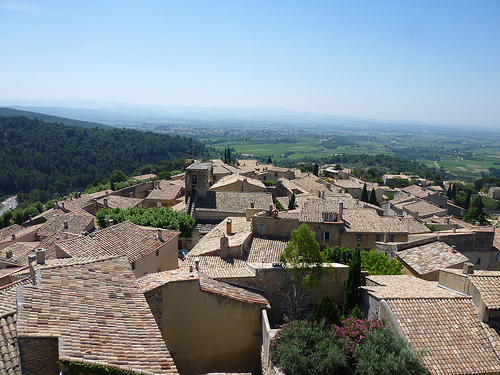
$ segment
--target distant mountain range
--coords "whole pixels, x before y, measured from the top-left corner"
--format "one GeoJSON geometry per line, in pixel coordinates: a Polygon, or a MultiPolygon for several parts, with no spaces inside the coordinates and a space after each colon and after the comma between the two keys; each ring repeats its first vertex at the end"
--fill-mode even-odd
{"type": "Polygon", "coordinates": [[[60,117],[43,113],[41,110],[37,112],[21,110],[17,109],[0,107],[0,116],[23,116],[32,119],[37,118],[46,122],[59,123],[72,126],[77,126],[87,128],[94,128],[96,127],[102,129],[112,129],[112,127],[104,124],[94,122],[82,121],[74,119],[64,117],[60,117]]]}

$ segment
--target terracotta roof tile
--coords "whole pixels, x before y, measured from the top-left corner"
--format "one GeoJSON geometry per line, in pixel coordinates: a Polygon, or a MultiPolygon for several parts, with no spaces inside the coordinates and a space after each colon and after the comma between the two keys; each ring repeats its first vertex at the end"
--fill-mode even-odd
{"type": "Polygon", "coordinates": [[[174,230],[162,229],[162,240],[157,239],[157,229],[151,231],[140,227],[128,221],[126,221],[95,232],[90,235],[81,237],[66,241],[62,241],[58,245],[64,252],[73,257],[124,255],[131,263],[154,252],[166,242],[169,242],[178,236],[180,232],[174,230]]]}
{"type": "Polygon", "coordinates": [[[97,200],[97,202],[104,206],[104,200],[106,199],[107,200],[107,204],[109,208],[120,208],[124,209],[138,206],[143,200],[144,199],[126,197],[115,195],[109,195],[104,197],[97,200]]]}
{"type": "Polygon", "coordinates": [[[173,200],[179,197],[181,194],[182,187],[179,185],[166,180],[161,180],[159,183],[159,187],[152,190],[150,194],[144,199],[148,200],[173,200]]]}
{"type": "Polygon", "coordinates": [[[391,233],[408,234],[408,229],[397,217],[379,216],[373,209],[347,209],[343,211],[344,229],[346,233],[391,233]]]}
{"type": "Polygon", "coordinates": [[[267,190],[263,182],[259,180],[238,174],[233,174],[224,177],[219,180],[211,186],[209,190],[214,191],[223,187],[231,186],[234,188],[238,187],[240,190],[233,189],[234,191],[247,191],[251,188],[255,190],[256,188],[263,192],[267,190]],[[246,189],[242,190],[241,189],[246,189]]]}
{"type": "Polygon", "coordinates": [[[39,244],[39,242],[16,242],[12,244],[1,250],[0,255],[0,261],[3,261],[18,265],[19,266],[24,266],[28,265],[28,254],[35,251],[39,244]],[[10,252],[9,256],[6,255],[10,252]]]}
{"type": "Polygon", "coordinates": [[[482,274],[475,271],[474,274],[467,275],[471,282],[481,295],[481,299],[490,310],[496,310],[500,309],[500,272],[486,272],[482,274]]]}
{"type": "Polygon", "coordinates": [[[461,298],[470,299],[470,297],[455,292],[450,290],[439,287],[437,282],[431,282],[413,276],[405,275],[371,275],[367,277],[367,281],[378,284],[362,287],[363,290],[377,299],[398,299],[433,298],[461,298]]]}
{"type": "Polygon", "coordinates": [[[11,312],[11,313],[0,315],[0,374],[3,375],[21,375],[21,371],[17,337],[16,323],[17,315],[15,312],[11,312]]]}
{"type": "Polygon", "coordinates": [[[258,266],[264,263],[271,264],[276,262],[280,262],[279,258],[281,254],[284,250],[288,242],[288,239],[281,238],[263,237],[257,237],[256,235],[253,239],[247,261],[249,263],[258,266]]]}
{"type": "Polygon", "coordinates": [[[241,287],[235,286],[225,282],[215,280],[202,275],[200,275],[199,280],[200,290],[206,292],[218,295],[234,300],[241,302],[265,306],[266,307],[270,307],[268,300],[261,295],[257,293],[241,287]]]}
{"type": "Polygon", "coordinates": [[[37,224],[39,225],[35,225],[27,227],[22,227],[22,228],[15,231],[15,232],[5,236],[0,240],[0,243],[5,243],[12,242],[12,234],[15,234],[15,241],[23,236],[37,231],[44,224],[37,224]]]}
{"type": "Polygon", "coordinates": [[[85,231],[94,227],[94,216],[84,215],[65,214],[63,215],[55,215],[52,217],[38,229],[37,236],[43,239],[48,237],[59,231],[64,231],[66,232],[80,234],[85,231]]]}
{"type": "Polygon", "coordinates": [[[272,197],[270,193],[260,192],[244,192],[222,191],[208,191],[206,197],[197,197],[196,202],[196,210],[209,211],[215,211],[227,213],[233,213],[244,214],[246,213],[246,209],[251,207],[251,201],[255,201],[255,208],[268,209],[273,203],[272,197]]]}
{"type": "Polygon", "coordinates": [[[105,258],[98,260],[89,260],[76,263],[74,259],[68,259],[66,264],[61,260],[49,262],[44,266],[38,266],[40,271],[40,287],[23,286],[19,291],[18,337],[40,337],[55,336],[59,338],[59,359],[101,364],[131,371],[141,371],[145,374],[164,374],[177,373],[175,365],[158,329],[144,296],[139,289],[127,260],[123,258],[105,258]]]}
{"type": "Polygon", "coordinates": [[[433,374],[477,374],[496,373],[500,372],[500,362],[484,330],[475,313],[472,300],[466,299],[393,299],[387,301],[403,333],[415,350],[423,350],[424,352],[422,360],[433,374]]]}
{"type": "Polygon", "coordinates": [[[420,275],[424,275],[438,270],[444,268],[455,266],[468,261],[468,258],[463,255],[444,243],[439,241],[435,241],[427,244],[396,252],[397,257],[408,265],[420,275]]]}

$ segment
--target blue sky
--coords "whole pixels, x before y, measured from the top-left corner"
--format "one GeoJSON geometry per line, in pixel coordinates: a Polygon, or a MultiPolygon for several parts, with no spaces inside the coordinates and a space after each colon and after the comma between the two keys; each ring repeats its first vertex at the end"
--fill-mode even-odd
{"type": "Polygon", "coordinates": [[[92,1],[26,1],[0,0],[0,98],[92,100],[155,105],[179,105],[213,107],[272,107],[339,115],[394,120],[409,120],[456,125],[500,126],[500,1],[306,1],[92,1]]]}

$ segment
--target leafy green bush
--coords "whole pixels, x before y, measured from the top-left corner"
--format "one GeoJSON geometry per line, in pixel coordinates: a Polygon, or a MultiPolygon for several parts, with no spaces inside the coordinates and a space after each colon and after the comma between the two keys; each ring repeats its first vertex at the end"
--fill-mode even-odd
{"type": "Polygon", "coordinates": [[[115,224],[129,220],[133,223],[138,225],[177,230],[181,231],[180,237],[191,238],[195,224],[195,220],[190,216],[182,212],[173,211],[170,207],[163,207],[148,209],[148,210],[138,207],[126,208],[128,209],[115,208],[111,209],[107,208],[99,210],[96,215],[97,223],[101,228],[105,228],[112,219],[115,224]]]}
{"type": "Polygon", "coordinates": [[[296,321],[282,325],[280,330],[270,342],[270,356],[272,363],[288,375],[317,374],[353,374],[372,375],[387,374],[420,375],[429,374],[428,370],[420,362],[420,353],[415,353],[403,338],[396,335],[381,321],[376,319],[368,320],[349,318],[344,320],[338,325],[329,326],[318,322],[302,321],[296,321]]]}
{"type": "MultiPolygon", "coordinates": [[[[373,250],[371,251],[361,251],[361,271],[367,271],[372,275],[401,275],[403,266],[401,263],[394,259],[389,260],[387,255],[373,250]]],[[[329,262],[339,263],[349,265],[353,257],[354,251],[353,249],[339,247],[338,245],[334,247],[325,249],[324,252],[329,262]]]]}
{"type": "Polygon", "coordinates": [[[278,199],[275,199],[275,203],[276,207],[279,211],[285,211],[285,209],[278,199]]]}
{"type": "Polygon", "coordinates": [[[271,352],[270,352],[272,363],[277,366],[287,375],[307,375],[311,374],[326,375],[334,374],[348,371],[348,363],[342,347],[337,338],[322,324],[316,322],[300,321],[293,321],[293,322],[283,325],[270,344],[271,352]]]}

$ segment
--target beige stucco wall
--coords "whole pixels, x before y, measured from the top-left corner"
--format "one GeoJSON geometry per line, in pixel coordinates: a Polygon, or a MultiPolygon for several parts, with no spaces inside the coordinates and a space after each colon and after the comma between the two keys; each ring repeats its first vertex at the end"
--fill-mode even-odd
{"type": "Polygon", "coordinates": [[[140,277],[144,275],[144,273],[155,273],[159,271],[164,271],[178,268],[178,237],[176,236],[161,246],[158,251],[158,255],[156,255],[156,251],[140,259],[135,262],[135,268],[133,271],[136,277],[140,277]]]}
{"type": "Polygon", "coordinates": [[[160,326],[163,337],[180,373],[186,375],[213,372],[243,372],[258,369],[261,340],[261,307],[232,300],[212,294],[200,291],[198,285],[198,279],[190,281],[175,282],[162,286],[162,310],[160,326]]]}

